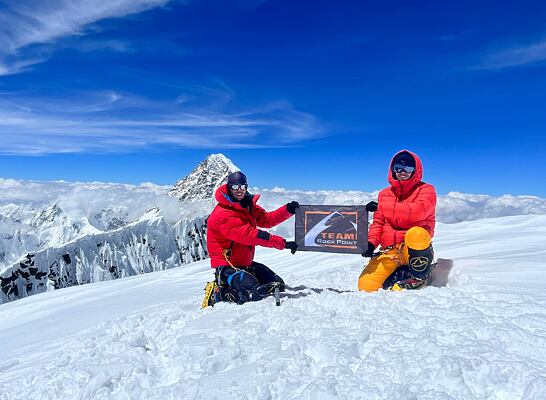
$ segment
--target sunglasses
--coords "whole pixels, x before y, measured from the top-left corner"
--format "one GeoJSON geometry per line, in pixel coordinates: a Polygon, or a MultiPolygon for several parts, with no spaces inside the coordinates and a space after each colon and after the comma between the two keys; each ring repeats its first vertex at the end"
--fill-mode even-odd
{"type": "Polygon", "coordinates": [[[404,172],[409,173],[413,173],[415,169],[415,167],[403,165],[401,164],[395,163],[393,167],[393,169],[396,173],[400,173],[404,172]]]}
{"type": "Polygon", "coordinates": [[[230,185],[230,188],[235,191],[238,190],[247,190],[248,186],[247,184],[234,184],[230,185]]]}

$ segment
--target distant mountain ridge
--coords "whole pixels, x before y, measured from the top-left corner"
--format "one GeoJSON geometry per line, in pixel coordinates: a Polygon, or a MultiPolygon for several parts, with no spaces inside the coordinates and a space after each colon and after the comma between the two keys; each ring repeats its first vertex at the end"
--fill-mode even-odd
{"type": "Polygon", "coordinates": [[[11,301],[44,291],[171,268],[206,258],[206,220],[212,208],[211,200],[215,191],[226,179],[229,173],[240,170],[222,154],[211,154],[168,192],[170,197],[180,200],[176,205],[164,201],[148,210],[142,212],[136,221],[131,222],[126,207],[115,207],[99,208],[74,222],[57,202],[37,208],[9,203],[0,209],[0,262],[7,266],[0,270],[0,302],[11,301]],[[175,207],[186,208],[193,218],[181,218],[176,222],[168,223],[161,213],[172,214],[175,207]],[[165,205],[172,210],[162,210],[160,205],[165,205]],[[13,262],[18,253],[20,258],[13,262]]]}
{"type": "Polygon", "coordinates": [[[12,204],[0,207],[0,266],[11,263],[27,252],[64,243],[80,236],[101,232],[84,219],[72,219],[58,204],[54,203],[37,209],[23,205],[19,206],[12,204]]]}
{"type": "Polygon", "coordinates": [[[205,259],[207,255],[205,235],[206,229],[206,218],[197,218],[193,220],[183,220],[172,226],[155,212],[151,212],[141,220],[115,230],[83,236],[60,246],[49,247],[39,251],[28,253],[15,263],[3,270],[0,276],[0,303],[7,302],[46,291],[95,282],[115,279],[172,268],[195,261],[205,259]]]}
{"type": "MultiPolygon", "coordinates": [[[[73,206],[69,200],[66,205],[60,205],[64,198],[37,208],[35,202],[19,204],[9,203],[0,207],[0,262],[6,266],[0,270],[0,302],[7,302],[45,291],[172,268],[208,257],[206,245],[206,220],[213,206],[212,198],[216,189],[225,182],[229,173],[240,170],[223,154],[211,154],[189,174],[174,185],[168,193],[173,202],[161,196],[147,209],[143,208],[130,218],[131,207],[117,205],[106,205],[93,210],[89,209],[75,220],[62,207],[73,206]]],[[[109,193],[109,184],[93,184],[99,192],[109,193]]],[[[91,206],[97,201],[92,194],[86,198],[91,206]]],[[[135,196],[139,196],[140,188],[134,188],[135,196]]],[[[9,181],[10,186],[17,187],[17,182],[9,181]]],[[[23,192],[22,196],[27,196],[23,187],[23,192]]]]}

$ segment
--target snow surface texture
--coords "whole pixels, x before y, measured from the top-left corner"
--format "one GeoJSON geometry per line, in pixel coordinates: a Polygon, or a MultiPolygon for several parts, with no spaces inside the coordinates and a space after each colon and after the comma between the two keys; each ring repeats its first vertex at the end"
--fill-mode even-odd
{"type": "Polygon", "coordinates": [[[6,399],[419,399],[546,399],[546,287],[544,276],[546,253],[546,216],[516,216],[438,225],[434,243],[437,256],[455,259],[455,266],[447,288],[426,288],[419,291],[362,293],[354,291],[364,260],[358,255],[304,253],[259,249],[256,259],[271,266],[293,287],[307,287],[283,296],[281,307],[275,307],[273,298],[240,306],[224,303],[200,311],[204,283],[213,276],[206,260],[165,271],[43,293],[0,306],[0,341],[4,346],[0,363],[0,399],[6,399]]]}

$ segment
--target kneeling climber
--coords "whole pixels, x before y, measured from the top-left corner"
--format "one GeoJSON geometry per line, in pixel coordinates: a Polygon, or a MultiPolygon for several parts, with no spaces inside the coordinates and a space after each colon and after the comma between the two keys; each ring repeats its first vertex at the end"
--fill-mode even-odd
{"type": "Polygon", "coordinates": [[[375,291],[381,288],[395,290],[420,288],[426,284],[431,272],[434,255],[432,245],[432,238],[434,234],[435,222],[436,193],[433,186],[422,181],[423,171],[421,160],[412,152],[405,150],[396,153],[390,164],[388,179],[390,186],[382,190],[378,196],[378,203],[370,202],[367,206],[367,211],[375,211],[373,221],[368,233],[368,246],[361,256],[371,258],[358,279],[358,289],[367,292],[375,291]],[[374,254],[375,249],[381,244],[381,252],[374,254]]]}
{"type": "Polygon", "coordinates": [[[293,255],[297,249],[297,244],[293,241],[287,241],[281,237],[257,228],[271,228],[280,224],[294,215],[299,204],[293,201],[272,212],[265,211],[257,202],[260,196],[251,194],[247,191],[248,187],[247,178],[241,171],[229,174],[227,183],[216,190],[215,197],[218,203],[209,217],[208,222],[207,245],[212,267],[215,271],[215,279],[207,284],[202,307],[210,306],[222,301],[227,301],[242,304],[249,301],[258,301],[269,295],[274,288],[278,287],[280,291],[284,291],[284,282],[279,276],[266,266],[254,261],[255,245],[279,249],[290,249],[293,255]]]}

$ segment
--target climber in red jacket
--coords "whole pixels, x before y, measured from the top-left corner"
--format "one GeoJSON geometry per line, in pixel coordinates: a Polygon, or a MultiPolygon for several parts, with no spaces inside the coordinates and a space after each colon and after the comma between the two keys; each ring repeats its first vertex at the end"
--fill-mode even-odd
{"type": "Polygon", "coordinates": [[[202,306],[206,307],[220,301],[229,301],[241,304],[245,302],[261,300],[269,294],[272,287],[278,285],[282,292],[284,288],[284,281],[268,267],[254,261],[255,245],[280,249],[288,248],[294,255],[298,245],[293,241],[287,241],[281,237],[257,228],[271,228],[280,224],[294,215],[299,204],[293,201],[272,212],[265,211],[257,202],[260,196],[251,194],[247,191],[248,185],[246,176],[241,172],[234,172],[228,176],[228,182],[216,190],[215,197],[218,202],[208,219],[207,245],[212,267],[215,271],[215,280],[207,284],[202,306]]]}
{"type": "Polygon", "coordinates": [[[378,194],[378,203],[372,202],[367,205],[367,211],[376,211],[368,235],[368,247],[361,255],[372,258],[359,277],[358,286],[359,290],[371,292],[380,289],[400,288],[413,289],[423,286],[429,276],[434,255],[432,247],[432,238],[434,234],[435,222],[436,193],[433,186],[422,181],[423,171],[421,160],[412,152],[405,150],[396,153],[391,162],[388,175],[389,186],[378,194]],[[374,257],[374,251],[380,244],[382,251],[374,257]]]}

